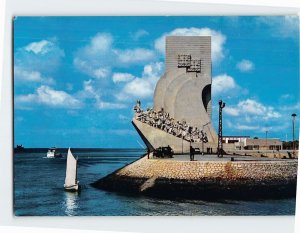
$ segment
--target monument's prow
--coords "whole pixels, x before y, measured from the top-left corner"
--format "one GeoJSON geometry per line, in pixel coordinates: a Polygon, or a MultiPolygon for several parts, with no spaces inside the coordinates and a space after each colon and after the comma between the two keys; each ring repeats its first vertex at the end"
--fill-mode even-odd
{"type": "Polygon", "coordinates": [[[189,151],[189,141],[195,147],[216,148],[217,138],[215,131],[212,126],[211,115],[211,84],[212,80],[211,75],[211,37],[207,36],[168,36],[166,39],[166,66],[165,74],[161,77],[156,86],[154,94],[154,105],[152,109],[142,110],[139,100],[135,108],[136,113],[132,122],[147,146],[154,148],[170,145],[175,152],[189,151]]]}

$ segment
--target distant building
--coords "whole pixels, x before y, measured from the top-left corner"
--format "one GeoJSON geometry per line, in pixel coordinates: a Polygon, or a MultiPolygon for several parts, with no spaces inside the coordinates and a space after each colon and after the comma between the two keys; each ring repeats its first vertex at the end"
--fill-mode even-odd
{"type": "Polygon", "coordinates": [[[254,139],[250,138],[246,140],[246,145],[244,149],[253,150],[281,150],[282,148],[282,141],[281,141],[278,139],[254,139]]]}
{"type": "Polygon", "coordinates": [[[230,146],[233,149],[241,150],[242,149],[247,145],[246,140],[250,138],[250,136],[223,136],[222,139],[223,144],[230,146]]]}
{"type": "Polygon", "coordinates": [[[266,139],[260,138],[262,139],[256,138],[250,138],[250,136],[224,136],[223,135],[222,140],[225,145],[231,145],[231,147],[236,149],[239,150],[282,150],[282,143],[283,142],[278,139],[266,139]]]}

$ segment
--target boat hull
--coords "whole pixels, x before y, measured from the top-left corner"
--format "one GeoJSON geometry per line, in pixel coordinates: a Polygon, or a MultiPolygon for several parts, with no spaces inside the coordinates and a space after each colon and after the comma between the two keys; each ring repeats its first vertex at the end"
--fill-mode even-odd
{"type": "Polygon", "coordinates": [[[47,158],[54,158],[55,156],[53,152],[47,152],[47,158]]]}
{"type": "Polygon", "coordinates": [[[64,185],[65,191],[70,192],[78,192],[79,191],[79,187],[81,187],[77,184],[70,186],[65,186],[64,185]]]}
{"type": "Polygon", "coordinates": [[[50,152],[50,154],[48,151],[47,156],[47,158],[62,158],[62,154],[55,154],[50,152]]]}
{"type": "Polygon", "coordinates": [[[75,192],[79,191],[80,187],[78,183],[77,184],[69,186],[64,185],[64,187],[65,191],[70,192],[75,192]]]}

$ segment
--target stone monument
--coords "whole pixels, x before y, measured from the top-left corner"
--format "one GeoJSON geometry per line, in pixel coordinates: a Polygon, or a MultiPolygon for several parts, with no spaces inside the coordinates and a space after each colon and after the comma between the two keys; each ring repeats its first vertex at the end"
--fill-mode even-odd
{"type": "Polygon", "coordinates": [[[207,36],[168,36],[166,39],[166,49],[165,72],[158,82],[155,89],[154,96],[154,104],[153,108],[143,111],[139,99],[135,108],[135,116],[132,122],[134,126],[145,143],[147,147],[153,150],[159,147],[170,146],[177,153],[189,151],[190,143],[194,147],[202,148],[202,150],[209,148],[216,148],[217,142],[217,136],[212,126],[211,115],[212,115],[211,100],[211,85],[212,81],[211,74],[211,37],[207,36]]]}

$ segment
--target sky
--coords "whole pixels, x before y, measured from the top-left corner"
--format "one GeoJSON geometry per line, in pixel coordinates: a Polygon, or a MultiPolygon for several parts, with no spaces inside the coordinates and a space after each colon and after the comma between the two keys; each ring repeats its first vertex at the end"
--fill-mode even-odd
{"type": "MultiPolygon", "coordinates": [[[[132,126],[133,108],[137,99],[141,100],[143,109],[153,106],[153,94],[156,83],[164,73],[164,55],[165,38],[168,35],[212,36],[212,117],[214,128],[218,129],[218,100],[221,99],[227,104],[223,110],[223,135],[239,135],[263,138],[268,130],[268,138],[279,138],[283,140],[292,140],[292,113],[300,114],[299,87],[299,20],[297,16],[255,17],[191,17],[14,17],[14,145],[22,144],[26,147],[52,147],[140,148],[144,144],[132,126]]],[[[298,117],[296,117],[296,138],[298,138],[298,117]]]]}

